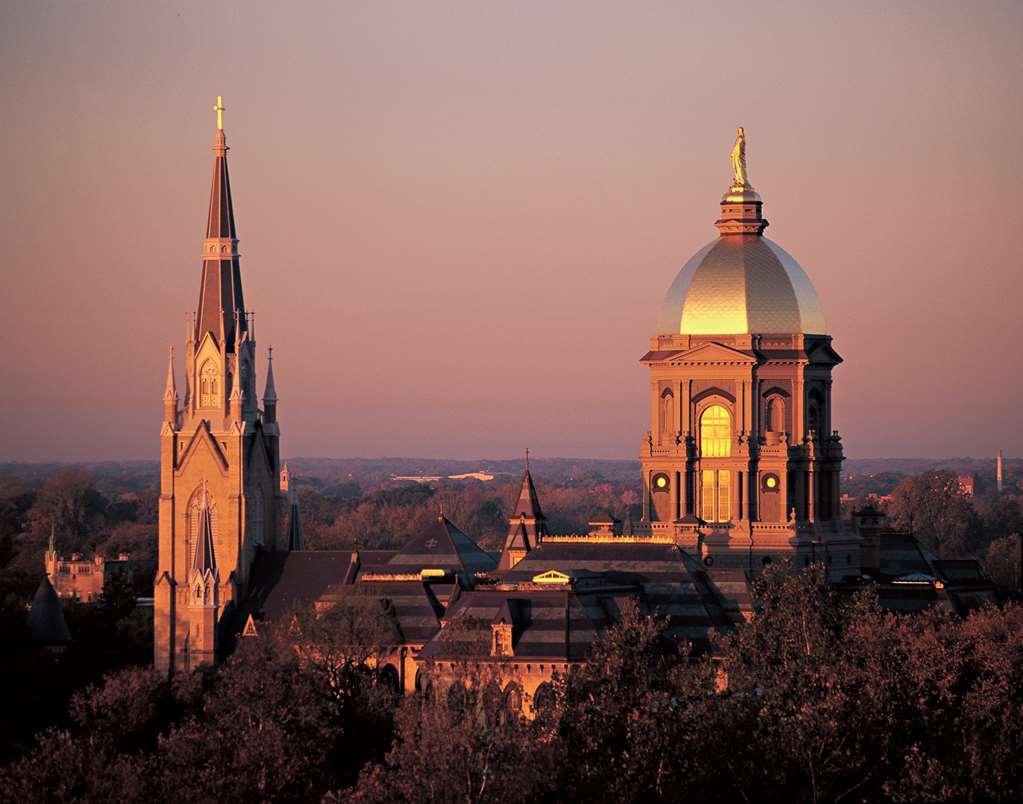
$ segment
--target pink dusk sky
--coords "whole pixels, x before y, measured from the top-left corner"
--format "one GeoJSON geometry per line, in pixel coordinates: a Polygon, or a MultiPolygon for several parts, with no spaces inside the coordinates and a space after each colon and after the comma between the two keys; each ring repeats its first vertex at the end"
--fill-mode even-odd
{"type": "Polygon", "coordinates": [[[1023,3],[379,2],[6,3],[0,9],[3,206],[0,240],[5,296],[0,401],[5,423],[0,460],[157,459],[167,346],[183,351],[185,313],[197,302],[217,94],[222,94],[247,307],[255,311],[259,349],[273,344],[284,455],[511,457],[528,447],[539,456],[634,457],[649,422],[647,370],[640,366],[664,293],[686,258],[713,238],[737,124],[747,128],[750,179],[764,198],[769,235],[800,261],[817,288],[842,365],[835,372],[834,419],[850,457],[1020,454],[1023,450],[1023,251],[1020,247],[1023,3]]]}

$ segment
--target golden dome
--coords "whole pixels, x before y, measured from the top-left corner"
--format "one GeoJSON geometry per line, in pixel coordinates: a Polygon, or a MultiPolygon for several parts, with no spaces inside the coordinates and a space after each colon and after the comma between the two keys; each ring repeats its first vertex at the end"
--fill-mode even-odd
{"type": "Polygon", "coordinates": [[[667,292],[658,321],[658,334],[712,334],[783,333],[826,334],[825,320],[817,294],[807,275],[792,256],[771,240],[758,234],[724,234],[696,253],[684,266],[667,292]]]}
{"type": "Polygon", "coordinates": [[[669,289],[658,320],[658,334],[719,335],[781,333],[827,334],[822,308],[813,285],[796,260],[777,244],[762,235],[769,222],[762,216],[762,199],[748,180],[744,129],[740,128],[732,153],[733,181],[720,203],[721,217],[714,223],[721,236],[696,253],[684,266],[669,289]]]}

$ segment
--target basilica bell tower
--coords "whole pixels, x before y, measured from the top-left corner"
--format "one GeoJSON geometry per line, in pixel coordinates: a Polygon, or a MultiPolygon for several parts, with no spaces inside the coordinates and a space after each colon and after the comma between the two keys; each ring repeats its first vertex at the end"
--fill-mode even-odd
{"type": "Polygon", "coordinates": [[[254,316],[245,309],[223,121],[224,106],[218,97],[213,173],[206,234],[202,247],[202,269],[198,305],[185,324],[183,400],[178,392],[173,350],[169,356],[161,433],[158,567],[154,591],[154,664],[160,672],[186,671],[215,663],[229,617],[245,591],[256,550],[279,548],[282,498],[279,485],[280,452],[272,362],[269,358],[261,408],[256,396],[256,348],[254,316]]]}
{"type": "Polygon", "coordinates": [[[859,536],[840,519],[839,486],[843,450],[832,420],[832,369],[842,361],[831,344],[820,303],[810,279],[792,256],[762,233],[769,224],[762,214],[762,199],[748,180],[745,132],[740,128],[732,153],[733,181],[720,203],[719,235],[688,260],[667,292],[649,350],[640,361],[650,369],[650,428],[640,448],[644,485],[644,525],[655,535],[669,536],[708,566],[740,568],[755,573],[775,558],[789,556],[800,566],[811,561],[826,561],[833,576],[859,572],[859,536]]]}

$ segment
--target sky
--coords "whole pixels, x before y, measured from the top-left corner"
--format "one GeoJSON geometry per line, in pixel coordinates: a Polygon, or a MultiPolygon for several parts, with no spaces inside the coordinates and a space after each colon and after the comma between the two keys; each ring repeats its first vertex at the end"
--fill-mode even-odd
{"type": "Polygon", "coordinates": [[[489,456],[633,457],[649,424],[647,370],[641,365],[664,293],[687,258],[713,238],[737,125],[745,126],[750,180],[762,196],[770,235],[800,262],[816,286],[842,364],[834,372],[834,418],[849,457],[1023,454],[1023,361],[1020,225],[1023,3],[1015,2],[502,2],[0,2],[0,194],[0,268],[6,297],[0,366],[1,461],[157,459],[168,345],[183,351],[185,315],[197,302],[218,93],[223,98],[244,288],[260,348],[273,344],[284,456],[489,456]]]}

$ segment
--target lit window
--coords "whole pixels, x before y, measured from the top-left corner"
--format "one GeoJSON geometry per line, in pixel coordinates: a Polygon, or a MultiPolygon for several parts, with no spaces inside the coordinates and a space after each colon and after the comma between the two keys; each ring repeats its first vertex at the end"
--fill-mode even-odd
{"type": "Polygon", "coordinates": [[[701,518],[708,522],[726,522],[730,520],[730,472],[726,470],[703,470],[702,475],[702,503],[701,518]]]}
{"type": "Polygon", "coordinates": [[[731,439],[731,417],[728,411],[721,405],[712,405],[705,410],[700,419],[701,453],[703,457],[726,457],[730,455],[731,439]]]}
{"type": "Polygon", "coordinates": [[[664,490],[668,488],[669,484],[669,480],[667,475],[663,474],[657,474],[654,479],[654,486],[656,490],[664,490]]]}

